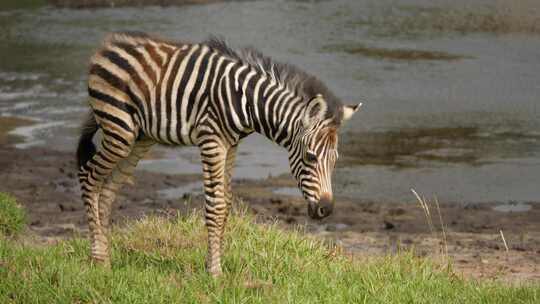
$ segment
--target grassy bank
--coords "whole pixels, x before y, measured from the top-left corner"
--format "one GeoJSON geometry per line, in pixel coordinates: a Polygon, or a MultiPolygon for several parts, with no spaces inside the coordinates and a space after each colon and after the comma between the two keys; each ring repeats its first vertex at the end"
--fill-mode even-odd
{"type": "Polygon", "coordinates": [[[463,280],[447,269],[429,260],[416,257],[411,253],[403,253],[396,256],[366,258],[352,258],[345,255],[337,248],[313,239],[301,233],[284,231],[272,225],[256,225],[252,217],[243,212],[232,216],[228,224],[224,261],[225,275],[216,281],[207,275],[204,269],[204,258],[206,251],[206,236],[201,214],[194,214],[183,217],[150,217],[113,232],[112,271],[91,264],[88,259],[89,244],[84,238],[76,238],[46,246],[33,244],[24,237],[0,237],[0,303],[239,303],[496,303],[540,303],[540,287],[510,287],[491,282],[479,282],[463,280]]]}
{"type": "Polygon", "coordinates": [[[0,192],[0,237],[11,237],[21,233],[24,228],[25,228],[26,216],[24,209],[17,203],[15,198],[10,195],[0,192]]]}

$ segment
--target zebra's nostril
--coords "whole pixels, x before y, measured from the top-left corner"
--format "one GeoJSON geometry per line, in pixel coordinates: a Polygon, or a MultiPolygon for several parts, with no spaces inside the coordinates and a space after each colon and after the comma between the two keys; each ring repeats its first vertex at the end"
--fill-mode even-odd
{"type": "Polygon", "coordinates": [[[326,217],[333,213],[333,206],[334,208],[332,201],[327,197],[323,197],[319,203],[319,210],[320,214],[322,217],[326,217]]]}
{"type": "Polygon", "coordinates": [[[328,214],[328,209],[323,206],[324,207],[319,207],[317,211],[317,213],[320,218],[326,217],[328,214]]]}

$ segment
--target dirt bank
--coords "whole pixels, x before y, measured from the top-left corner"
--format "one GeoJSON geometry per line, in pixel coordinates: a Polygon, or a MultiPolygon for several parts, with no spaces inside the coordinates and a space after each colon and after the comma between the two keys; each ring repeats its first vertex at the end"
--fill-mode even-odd
{"type": "Polygon", "coordinates": [[[176,6],[200,4],[205,4],[218,2],[222,2],[225,0],[47,0],[48,3],[58,7],[77,8],[77,9],[86,8],[118,7],[128,7],[151,6],[176,6]]]}
{"type": "MultiPolygon", "coordinates": [[[[440,222],[434,205],[431,210],[434,232],[430,232],[423,210],[412,200],[398,204],[379,202],[345,200],[338,197],[335,214],[321,222],[316,222],[306,219],[306,204],[298,197],[274,194],[273,189],[295,185],[290,177],[276,177],[261,181],[235,181],[235,191],[262,220],[277,218],[284,227],[303,226],[311,233],[335,240],[349,250],[357,254],[370,255],[395,252],[403,248],[414,248],[417,254],[440,258],[446,244],[449,258],[453,262],[457,272],[477,277],[499,279],[512,282],[540,280],[540,204],[530,203],[526,212],[501,212],[494,210],[492,204],[456,203],[441,203],[440,209],[446,228],[446,243],[440,231],[440,222]],[[509,248],[507,253],[499,231],[502,230],[509,248]]],[[[12,193],[28,210],[30,233],[36,234],[45,241],[87,232],[83,207],[80,201],[73,154],[41,148],[17,149],[0,143],[0,191],[12,193]]],[[[198,175],[179,175],[157,174],[139,170],[136,174],[136,185],[124,188],[114,207],[114,222],[121,223],[124,218],[137,218],[149,212],[182,212],[202,206],[202,195],[193,194],[188,200],[166,198],[158,191],[201,181],[198,175]]]]}

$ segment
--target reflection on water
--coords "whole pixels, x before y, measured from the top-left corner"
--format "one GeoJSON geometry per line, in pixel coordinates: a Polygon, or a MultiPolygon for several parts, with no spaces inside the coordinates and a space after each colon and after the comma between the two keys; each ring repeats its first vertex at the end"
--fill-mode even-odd
{"type": "Polygon", "coordinates": [[[0,116],[0,145],[11,144],[15,144],[19,143],[24,142],[25,139],[13,134],[13,131],[25,126],[32,125],[33,121],[18,117],[8,116],[0,116]]]}
{"type": "Polygon", "coordinates": [[[492,208],[495,210],[501,212],[524,212],[528,211],[532,208],[531,205],[523,203],[513,203],[509,202],[509,203],[502,204],[498,204],[498,205],[492,208]]]}
{"type": "MultiPolygon", "coordinates": [[[[236,165],[234,169],[234,174],[235,178],[248,179],[263,179],[272,176],[277,176],[288,172],[288,161],[286,152],[280,147],[271,143],[265,138],[259,135],[252,135],[243,140],[237,151],[236,165]]],[[[169,174],[198,174],[202,172],[202,167],[200,162],[199,149],[192,147],[184,147],[180,149],[170,148],[166,148],[157,146],[152,149],[160,151],[161,159],[146,159],[141,161],[138,167],[140,169],[155,172],[161,172],[169,174]]]]}
{"type": "Polygon", "coordinates": [[[509,159],[532,156],[538,157],[540,153],[540,133],[535,131],[521,132],[505,129],[497,129],[481,131],[478,127],[449,127],[445,128],[404,128],[396,131],[378,132],[359,132],[347,137],[342,145],[341,150],[345,157],[340,166],[361,165],[379,165],[392,166],[400,168],[417,167],[433,162],[446,163],[461,163],[478,166],[484,164],[509,159]]]}
{"type": "Polygon", "coordinates": [[[159,195],[166,199],[176,199],[183,198],[190,195],[194,194],[198,194],[202,193],[202,182],[192,182],[194,183],[189,183],[183,186],[179,187],[170,188],[161,190],[158,191],[158,195],[159,195]]]}
{"type": "Polygon", "coordinates": [[[538,174],[540,166],[538,159],[530,158],[509,160],[502,162],[489,164],[478,167],[474,167],[464,164],[451,164],[440,167],[430,167],[412,168],[396,171],[390,167],[369,165],[347,168],[341,168],[334,178],[334,191],[336,195],[354,198],[367,198],[375,201],[396,202],[415,202],[415,198],[410,192],[410,188],[420,191],[428,198],[436,197],[439,201],[448,202],[499,202],[518,201],[539,202],[538,174]]]}
{"type": "MultiPolygon", "coordinates": [[[[24,145],[38,144],[72,151],[76,143],[79,123],[86,111],[86,76],[88,59],[106,33],[115,30],[141,30],[183,40],[199,41],[211,34],[223,35],[235,45],[253,45],[277,59],[293,63],[316,75],[348,103],[364,102],[364,107],[344,128],[340,143],[341,157],[335,173],[335,194],[362,199],[413,200],[408,189],[415,188],[448,201],[540,201],[540,193],[537,184],[540,179],[540,64],[538,52],[540,48],[540,2],[535,0],[462,0],[452,1],[414,0],[404,3],[391,0],[371,1],[338,0],[332,1],[230,1],[200,6],[127,8],[84,10],[61,9],[44,6],[30,8],[14,5],[15,1],[0,7],[0,115],[28,117],[39,122],[40,126],[13,130],[29,139],[24,145]]],[[[235,177],[240,178],[262,178],[289,172],[286,151],[260,137],[248,137],[239,149],[235,177]]],[[[141,169],[173,173],[201,173],[197,150],[192,148],[173,149],[157,148],[164,151],[162,159],[142,161],[141,169]]]]}
{"type": "Polygon", "coordinates": [[[46,141],[43,139],[43,135],[49,133],[53,132],[55,128],[61,127],[65,125],[67,121],[51,121],[47,122],[36,122],[30,125],[26,126],[19,127],[10,132],[10,134],[24,138],[24,142],[19,143],[15,144],[16,148],[22,149],[30,147],[46,145],[46,141]]]}

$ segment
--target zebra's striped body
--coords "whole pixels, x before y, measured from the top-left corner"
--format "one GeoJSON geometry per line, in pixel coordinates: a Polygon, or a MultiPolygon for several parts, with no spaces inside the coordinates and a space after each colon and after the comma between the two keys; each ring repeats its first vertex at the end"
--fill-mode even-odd
{"type": "Polygon", "coordinates": [[[170,145],[195,145],[200,148],[203,170],[209,252],[207,262],[208,271],[215,276],[221,273],[221,243],[223,230],[232,196],[230,184],[236,149],[240,139],[253,132],[258,132],[288,149],[292,173],[297,179],[302,192],[309,203],[309,215],[319,219],[330,214],[332,208],[331,173],[337,157],[337,130],[343,120],[348,119],[359,107],[342,106],[319,81],[291,66],[275,63],[252,49],[234,51],[216,38],[200,44],[178,43],[152,38],[144,34],[125,34],[119,33],[109,35],[102,48],[91,58],[88,88],[92,113],[80,139],[78,151],[82,195],[87,211],[92,244],[92,255],[95,260],[109,264],[109,257],[106,231],[109,224],[110,207],[122,184],[129,181],[137,163],[155,142],[170,145]],[[100,149],[96,152],[90,141],[98,128],[102,130],[103,136],[100,149]],[[329,97],[335,101],[328,102],[329,97]]]}

